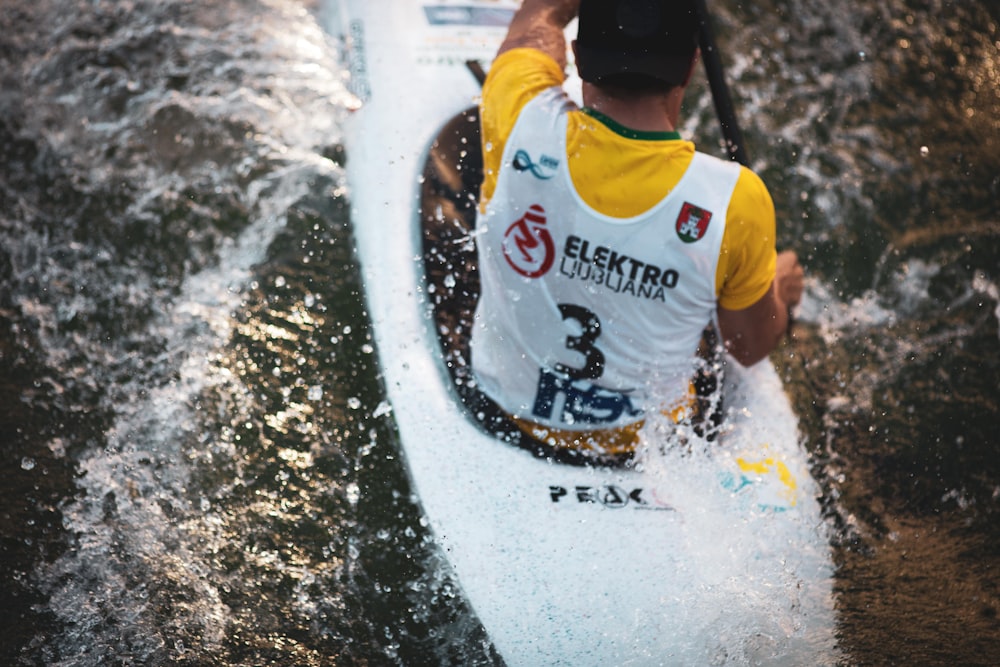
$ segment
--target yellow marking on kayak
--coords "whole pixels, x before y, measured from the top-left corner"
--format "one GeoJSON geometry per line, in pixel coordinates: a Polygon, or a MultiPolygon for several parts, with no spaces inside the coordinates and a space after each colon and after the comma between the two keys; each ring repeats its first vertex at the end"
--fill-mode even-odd
{"type": "Polygon", "coordinates": [[[758,461],[752,461],[739,457],[736,461],[741,470],[746,473],[751,473],[763,476],[772,473],[777,473],[778,478],[785,487],[784,491],[781,495],[794,507],[797,502],[796,498],[797,482],[783,461],[777,460],[772,457],[768,457],[758,461]]]}

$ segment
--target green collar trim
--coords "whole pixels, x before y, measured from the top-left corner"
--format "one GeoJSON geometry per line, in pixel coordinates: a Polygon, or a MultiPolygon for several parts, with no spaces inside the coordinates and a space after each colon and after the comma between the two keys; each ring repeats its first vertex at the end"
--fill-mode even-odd
{"type": "Polygon", "coordinates": [[[678,140],[682,139],[678,131],[642,131],[629,128],[617,122],[606,115],[589,107],[582,107],[583,112],[599,121],[617,134],[629,139],[636,140],[655,141],[678,140]]]}

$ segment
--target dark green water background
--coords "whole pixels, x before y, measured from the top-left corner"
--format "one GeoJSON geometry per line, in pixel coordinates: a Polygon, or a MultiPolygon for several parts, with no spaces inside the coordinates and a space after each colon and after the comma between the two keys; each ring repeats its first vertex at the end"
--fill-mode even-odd
{"type": "MultiPolygon", "coordinates": [[[[409,490],[380,379],[350,234],[350,194],[343,181],[342,141],[342,122],[352,105],[335,36],[322,35],[322,6],[290,0],[209,2],[2,1],[0,5],[0,459],[3,477],[0,517],[0,662],[7,664],[279,664],[283,665],[492,664],[489,644],[440,565],[409,490]]],[[[779,214],[779,244],[799,251],[811,278],[794,336],[773,356],[794,402],[835,533],[837,629],[845,664],[1000,664],[1000,434],[1000,292],[1000,7],[993,1],[737,2],[716,2],[717,30],[751,157],[771,189],[779,214]]],[[[691,89],[686,133],[712,152],[719,136],[703,85],[691,89]]]]}

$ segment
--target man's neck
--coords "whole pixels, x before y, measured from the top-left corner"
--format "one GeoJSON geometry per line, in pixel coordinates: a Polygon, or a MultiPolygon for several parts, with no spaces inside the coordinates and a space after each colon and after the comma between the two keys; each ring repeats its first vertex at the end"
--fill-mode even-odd
{"type": "Polygon", "coordinates": [[[652,93],[633,95],[626,97],[611,95],[597,86],[583,82],[583,99],[584,105],[607,116],[616,122],[628,128],[643,132],[665,132],[676,131],[684,92],[684,87],[676,87],[665,93],[652,93]]]}

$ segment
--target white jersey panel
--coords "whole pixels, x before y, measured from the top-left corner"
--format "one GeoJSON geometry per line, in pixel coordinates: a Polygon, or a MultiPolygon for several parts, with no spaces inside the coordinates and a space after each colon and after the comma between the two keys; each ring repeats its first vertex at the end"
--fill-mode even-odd
{"type": "Polygon", "coordinates": [[[644,411],[660,409],[677,401],[686,393],[700,336],[716,309],[715,276],[729,202],[739,174],[739,166],[698,153],[677,186],[651,210],[629,219],[612,218],[590,208],[575,191],[569,171],[566,147],[567,112],[575,107],[560,88],[552,88],[525,106],[507,143],[495,192],[478,224],[477,243],[481,289],[471,344],[472,367],[479,386],[507,412],[554,428],[580,430],[619,426],[641,419],[644,411]]]}

